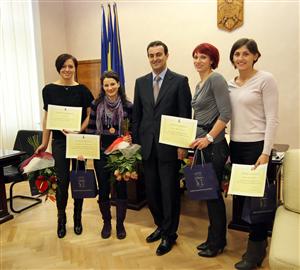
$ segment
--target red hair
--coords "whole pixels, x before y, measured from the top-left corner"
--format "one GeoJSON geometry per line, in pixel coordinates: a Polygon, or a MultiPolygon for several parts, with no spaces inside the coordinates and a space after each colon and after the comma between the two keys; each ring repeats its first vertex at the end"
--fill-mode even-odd
{"type": "Polygon", "coordinates": [[[193,51],[192,56],[194,57],[196,53],[199,53],[207,55],[211,59],[212,63],[211,65],[212,69],[216,69],[218,67],[219,59],[219,53],[218,49],[214,46],[208,43],[201,43],[203,44],[199,44],[193,51]]]}

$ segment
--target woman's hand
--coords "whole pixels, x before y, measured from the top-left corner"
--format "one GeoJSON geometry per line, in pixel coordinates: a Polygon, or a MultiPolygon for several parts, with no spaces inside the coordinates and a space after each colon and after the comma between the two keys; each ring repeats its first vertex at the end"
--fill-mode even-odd
{"type": "Polygon", "coordinates": [[[62,133],[66,136],[68,134],[78,134],[81,132],[76,131],[72,131],[64,129],[63,128],[62,133]]]}
{"type": "Polygon", "coordinates": [[[254,171],[259,165],[266,164],[269,162],[269,156],[265,154],[261,154],[257,160],[253,168],[254,171]]]}
{"type": "Polygon", "coordinates": [[[83,155],[81,155],[77,157],[77,160],[81,161],[85,161],[85,159],[83,155]]]}
{"type": "Polygon", "coordinates": [[[123,137],[123,139],[124,141],[130,143],[128,144],[132,144],[132,137],[130,134],[123,137]]]}
{"type": "Polygon", "coordinates": [[[201,150],[202,149],[206,148],[210,143],[206,137],[201,137],[203,138],[198,138],[193,141],[190,145],[190,146],[192,149],[197,148],[201,150]]]}
{"type": "Polygon", "coordinates": [[[38,147],[35,151],[35,154],[37,154],[41,152],[45,152],[47,148],[47,145],[43,144],[42,144],[39,146],[38,147]]]}

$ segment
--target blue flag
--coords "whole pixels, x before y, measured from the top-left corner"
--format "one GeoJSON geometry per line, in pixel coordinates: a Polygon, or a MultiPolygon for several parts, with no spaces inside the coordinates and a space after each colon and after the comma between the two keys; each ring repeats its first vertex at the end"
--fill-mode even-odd
{"type": "Polygon", "coordinates": [[[101,74],[103,74],[103,72],[107,70],[108,66],[108,58],[107,60],[108,52],[108,42],[106,26],[106,22],[104,6],[102,5],[101,4],[102,10],[102,18],[101,37],[101,74]]]}
{"type": "Polygon", "coordinates": [[[124,87],[125,83],[124,72],[121,47],[120,35],[118,17],[117,10],[117,6],[115,2],[113,6],[114,16],[114,23],[112,49],[112,69],[119,74],[120,80],[121,85],[124,87]]]}

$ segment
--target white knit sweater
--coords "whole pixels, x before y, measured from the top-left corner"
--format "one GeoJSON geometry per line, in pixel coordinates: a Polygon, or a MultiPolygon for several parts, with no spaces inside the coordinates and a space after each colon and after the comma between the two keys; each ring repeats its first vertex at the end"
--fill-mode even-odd
{"type": "Polygon", "coordinates": [[[269,155],[271,151],[274,141],[277,125],[278,127],[278,91],[276,83],[272,74],[264,71],[259,71],[243,85],[239,86],[236,84],[234,79],[229,82],[229,94],[231,103],[232,111],[231,127],[230,140],[237,142],[255,142],[264,140],[264,144],[263,153],[269,155]]]}

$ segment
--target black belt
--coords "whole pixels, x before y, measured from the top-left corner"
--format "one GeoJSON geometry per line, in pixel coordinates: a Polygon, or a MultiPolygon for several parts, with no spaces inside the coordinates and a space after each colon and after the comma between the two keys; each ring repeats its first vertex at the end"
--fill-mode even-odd
{"type": "Polygon", "coordinates": [[[199,127],[203,129],[205,131],[209,132],[213,127],[215,123],[219,117],[219,115],[210,123],[205,125],[197,124],[197,127],[199,127]]]}

